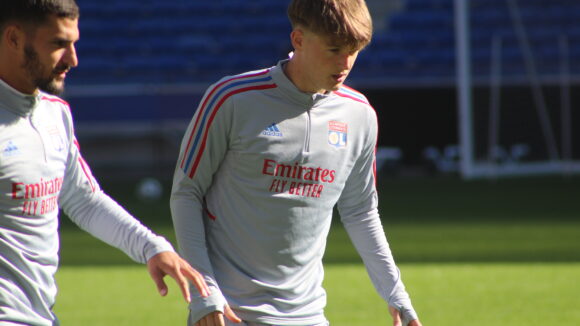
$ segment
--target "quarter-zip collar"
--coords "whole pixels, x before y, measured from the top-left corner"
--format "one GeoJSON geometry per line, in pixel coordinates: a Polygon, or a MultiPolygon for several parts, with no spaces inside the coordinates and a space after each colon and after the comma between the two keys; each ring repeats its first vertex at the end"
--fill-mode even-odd
{"type": "Polygon", "coordinates": [[[284,72],[283,66],[290,60],[286,59],[278,62],[276,66],[272,68],[271,75],[274,81],[280,89],[283,94],[293,102],[299,105],[299,107],[306,108],[310,108],[315,107],[329,100],[334,96],[333,92],[329,92],[328,94],[312,93],[306,93],[299,90],[286,75],[284,72]]]}
{"type": "Polygon", "coordinates": [[[31,94],[25,94],[18,91],[9,85],[0,78],[0,107],[23,117],[28,116],[40,102],[42,97],[41,92],[37,92],[37,94],[29,95],[31,94]]]}

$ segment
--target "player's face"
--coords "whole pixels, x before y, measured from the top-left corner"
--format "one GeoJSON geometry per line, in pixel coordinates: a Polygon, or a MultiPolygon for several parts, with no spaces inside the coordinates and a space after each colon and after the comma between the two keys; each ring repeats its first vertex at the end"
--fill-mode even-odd
{"type": "Polygon", "coordinates": [[[78,66],[78,61],[74,44],[79,38],[78,19],[60,18],[54,16],[50,16],[46,24],[39,26],[33,34],[28,36],[24,45],[22,67],[24,71],[25,87],[24,92],[31,94],[40,89],[46,92],[57,95],[62,93],[67,72],[72,68],[78,66]]]}
{"type": "Polygon", "coordinates": [[[304,57],[304,67],[303,72],[309,93],[324,93],[331,91],[338,90],[342,85],[353,67],[360,49],[354,49],[345,45],[337,44],[325,37],[307,31],[303,33],[303,40],[302,53],[304,57]]]}

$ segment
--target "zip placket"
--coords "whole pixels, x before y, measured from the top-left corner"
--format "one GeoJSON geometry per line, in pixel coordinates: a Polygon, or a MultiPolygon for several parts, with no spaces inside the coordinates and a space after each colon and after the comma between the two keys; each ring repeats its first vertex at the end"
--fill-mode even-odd
{"type": "Polygon", "coordinates": [[[44,159],[45,162],[48,162],[47,153],[45,144],[44,139],[41,133],[37,127],[35,121],[34,123],[33,115],[32,113],[28,115],[28,120],[33,130],[35,131],[39,138],[41,147],[42,147],[42,152],[44,159]]]}
{"type": "Polygon", "coordinates": [[[311,117],[311,108],[308,108],[306,112],[306,122],[305,139],[303,149],[303,156],[307,156],[310,151],[311,131],[311,124],[312,126],[311,117]]]}

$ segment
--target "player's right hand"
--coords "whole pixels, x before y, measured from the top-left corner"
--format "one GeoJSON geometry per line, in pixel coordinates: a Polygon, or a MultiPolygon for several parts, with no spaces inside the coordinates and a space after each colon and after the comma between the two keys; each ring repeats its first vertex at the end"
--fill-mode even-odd
{"type": "Polygon", "coordinates": [[[211,313],[205,316],[196,323],[195,326],[225,326],[224,315],[230,321],[234,323],[239,323],[243,321],[233,312],[233,310],[226,304],[224,308],[224,313],[217,311],[211,313]]]}
{"type": "Polygon", "coordinates": [[[202,296],[205,297],[209,296],[210,290],[201,274],[187,263],[187,262],[174,252],[170,251],[164,251],[150,258],[147,262],[147,267],[151,276],[158,288],[160,294],[163,296],[167,295],[168,290],[167,286],[163,279],[167,275],[175,279],[181,290],[185,299],[188,303],[191,302],[190,294],[189,290],[188,279],[194,284],[202,296]]]}
{"type": "Polygon", "coordinates": [[[408,324],[404,325],[403,324],[401,314],[397,309],[391,306],[389,306],[389,312],[391,315],[393,319],[393,326],[422,326],[421,322],[417,319],[408,322],[408,324]]]}

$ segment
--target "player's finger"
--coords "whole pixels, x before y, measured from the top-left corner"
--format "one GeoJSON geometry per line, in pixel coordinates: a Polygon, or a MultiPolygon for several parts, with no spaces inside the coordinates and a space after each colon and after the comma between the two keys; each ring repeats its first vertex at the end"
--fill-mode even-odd
{"type": "Polygon", "coordinates": [[[188,264],[186,264],[186,265],[183,269],[184,276],[188,278],[197,289],[202,296],[206,297],[210,295],[210,290],[204,278],[201,273],[200,273],[194,269],[188,264]]]}
{"type": "Polygon", "coordinates": [[[230,305],[225,305],[224,310],[225,315],[228,319],[229,320],[235,323],[239,323],[243,321],[233,312],[233,310],[228,306],[230,305]]]}
{"type": "Polygon", "coordinates": [[[202,325],[200,326],[215,326],[214,321],[213,323],[214,317],[214,313],[211,313],[207,315],[202,319],[202,325]]]}
{"type": "Polygon", "coordinates": [[[213,314],[213,322],[212,326],[225,326],[226,323],[224,321],[224,316],[221,312],[217,311],[213,314]]]}
{"type": "Polygon", "coordinates": [[[212,314],[210,314],[205,316],[201,319],[200,319],[196,325],[197,326],[209,326],[210,324],[209,325],[208,321],[210,317],[213,318],[211,315],[212,314]]]}
{"type": "Polygon", "coordinates": [[[396,314],[393,318],[393,326],[402,326],[402,322],[399,314],[396,314]]]}
{"type": "Polygon", "coordinates": [[[389,306],[389,311],[393,319],[393,326],[402,326],[402,323],[400,313],[397,309],[391,306],[389,306]]]}
{"type": "Polygon", "coordinates": [[[162,297],[166,295],[168,291],[167,286],[163,279],[164,274],[159,270],[157,269],[150,269],[149,271],[152,278],[157,287],[158,291],[162,297]]]}
{"type": "Polygon", "coordinates": [[[191,302],[191,298],[190,294],[189,287],[187,280],[183,275],[179,269],[175,270],[172,269],[167,273],[175,280],[179,287],[185,300],[189,303],[191,302]]]}

